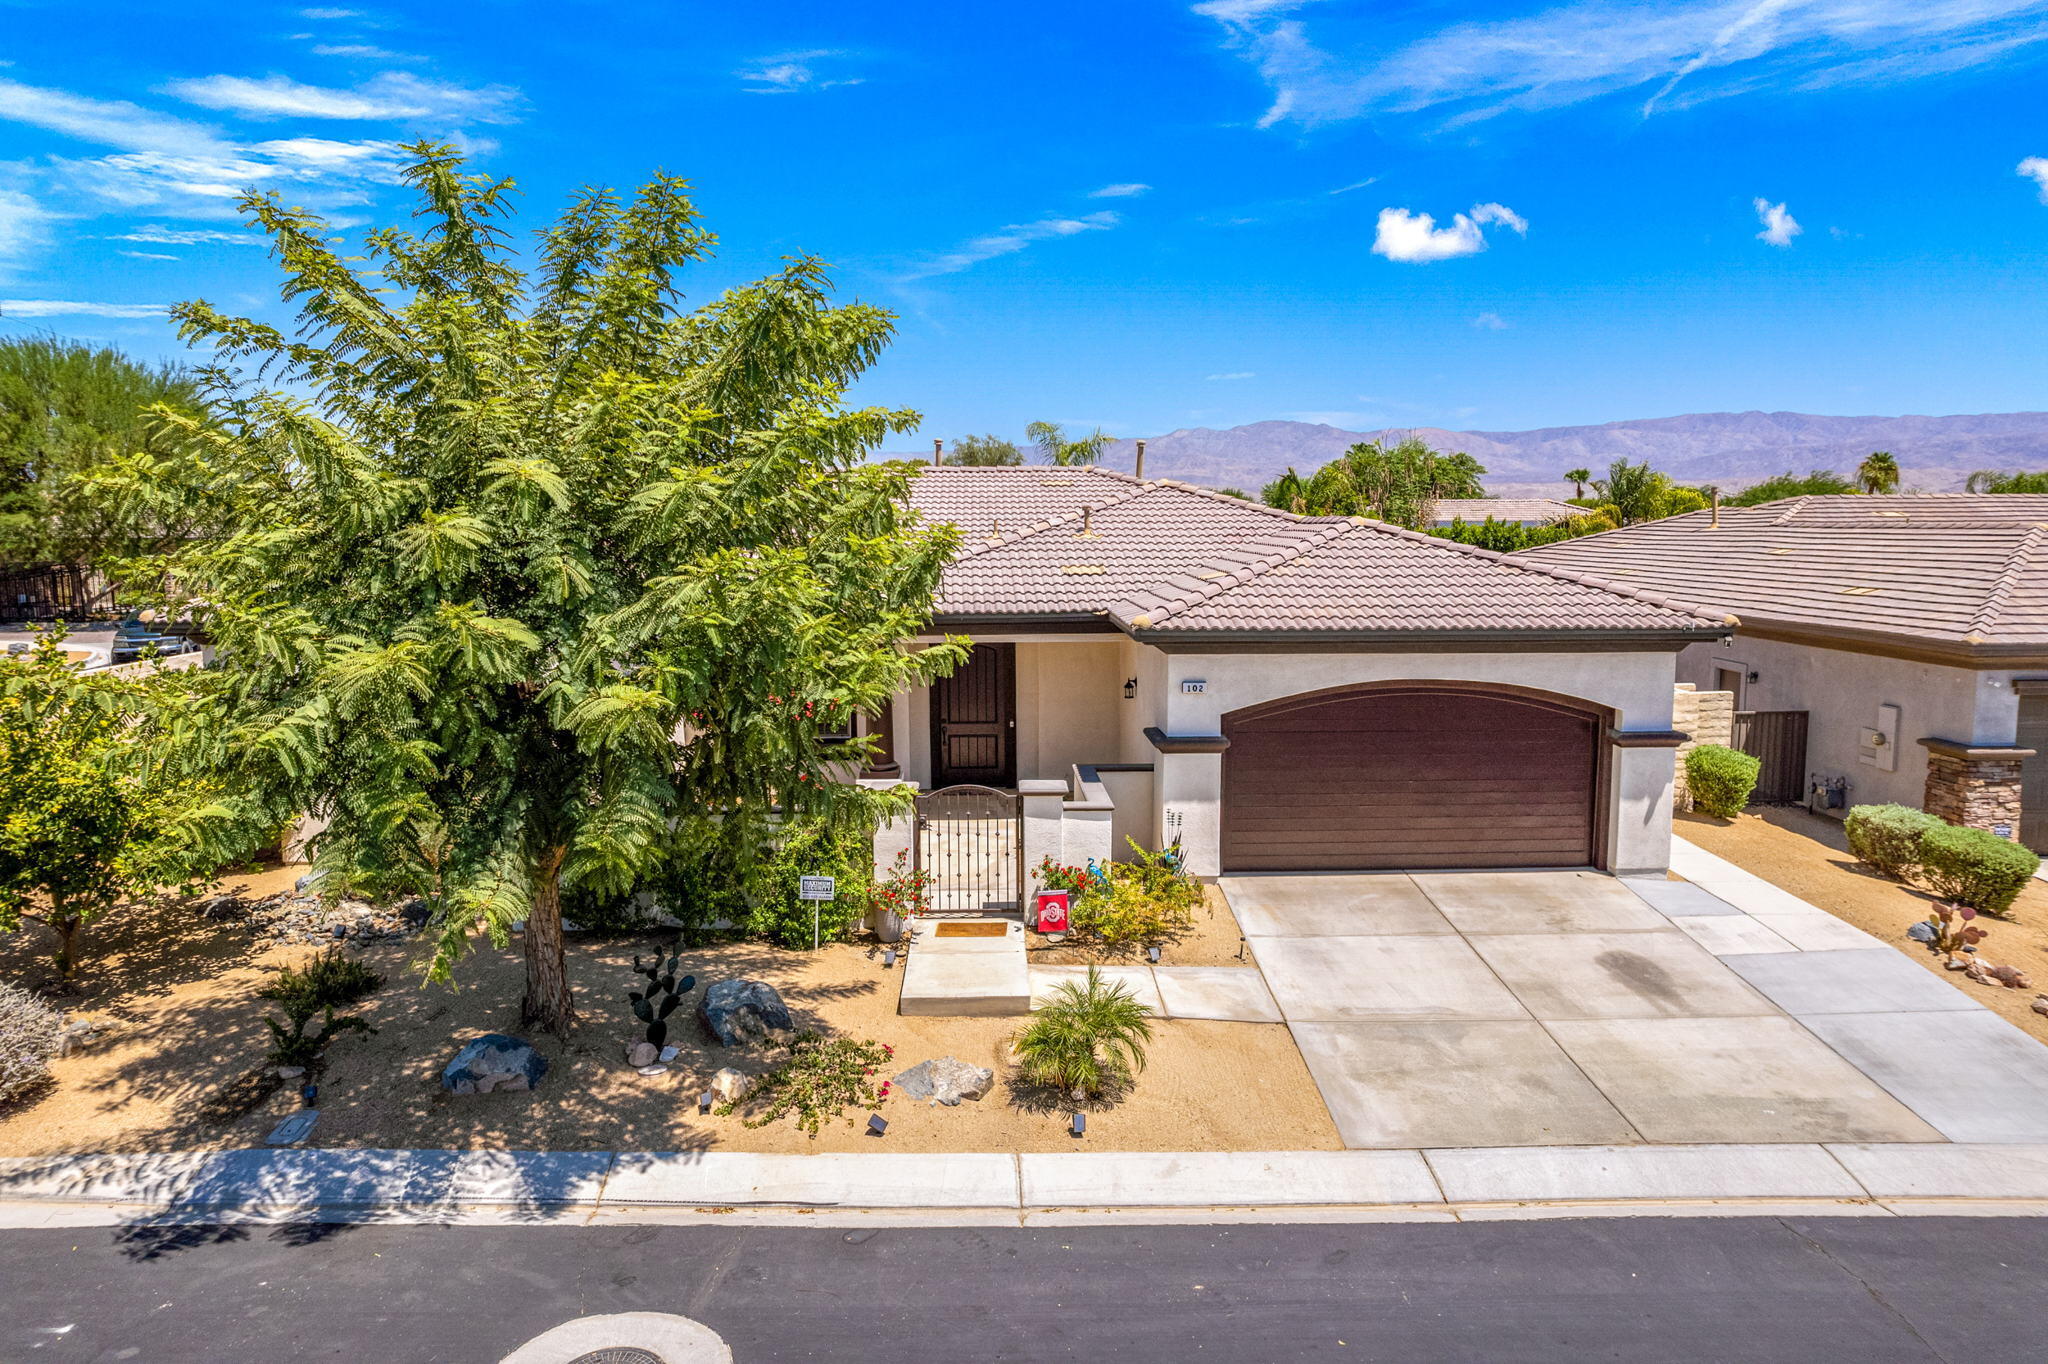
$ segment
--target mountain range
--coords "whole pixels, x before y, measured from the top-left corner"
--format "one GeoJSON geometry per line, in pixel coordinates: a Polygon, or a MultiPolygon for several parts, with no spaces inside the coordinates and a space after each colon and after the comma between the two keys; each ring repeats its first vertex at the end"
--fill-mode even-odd
{"type": "MultiPolygon", "coordinates": [[[[1256,490],[1291,466],[1305,475],[1357,442],[1418,436],[1440,450],[1468,452],[1487,468],[1487,490],[1508,496],[1553,496],[1570,492],[1562,472],[1580,466],[1600,475],[1614,459],[1645,460],[1685,484],[1711,483],[1731,492],[1780,472],[1830,469],[1849,474],[1865,455],[1887,449],[1898,459],[1906,491],[1958,490],[1969,473],[1979,469],[2048,469],[2048,412],[1972,415],[1872,417],[1746,412],[1698,414],[1521,431],[1459,431],[1430,427],[1356,431],[1297,421],[1269,420],[1223,429],[1189,428],[1147,438],[1146,474],[1208,486],[1256,490]]],[[[1101,464],[1129,471],[1135,462],[1134,441],[1125,438],[1106,448],[1101,464]]]]}

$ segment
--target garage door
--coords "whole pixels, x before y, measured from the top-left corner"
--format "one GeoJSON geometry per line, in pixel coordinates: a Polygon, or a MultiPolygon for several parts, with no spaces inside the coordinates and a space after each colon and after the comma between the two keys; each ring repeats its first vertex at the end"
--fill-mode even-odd
{"type": "Polygon", "coordinates": [[[1595,716],[1554,703],[1504,693],[1433,688],[1324,694],[1253,708],[1224,720],[1222,862],[1225,871],[1579,866],[1595,864],[1599,721],[1595,716]]]}

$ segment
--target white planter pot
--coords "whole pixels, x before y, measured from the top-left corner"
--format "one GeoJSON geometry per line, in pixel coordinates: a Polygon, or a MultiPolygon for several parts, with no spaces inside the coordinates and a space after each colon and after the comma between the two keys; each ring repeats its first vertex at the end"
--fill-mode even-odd
{"type": "Polygon", "coordinates": [[[875,914],[875,930],[877,938],[884,943],[895,943],[900,941],[903,935],[905,923],[904,917],[894,911],[880,910],[875,914]]]}

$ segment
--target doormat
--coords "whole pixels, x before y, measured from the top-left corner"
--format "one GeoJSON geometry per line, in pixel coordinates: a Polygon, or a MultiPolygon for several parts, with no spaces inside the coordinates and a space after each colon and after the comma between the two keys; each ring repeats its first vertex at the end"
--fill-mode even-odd
{"type": "Polygon", "coordinates": [[[964,937],[973,938],[1006,936],[1008,929],[1007,922],[981,922],[940,923],[934,926],[933,937],[964,937]]]}

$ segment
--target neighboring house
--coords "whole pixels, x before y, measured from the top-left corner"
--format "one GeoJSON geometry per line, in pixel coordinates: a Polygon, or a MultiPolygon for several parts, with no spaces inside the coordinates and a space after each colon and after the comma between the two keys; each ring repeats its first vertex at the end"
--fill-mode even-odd
{"type": "Polygon", "coordinates": [[[1527,526],[1545,525],[1582,513],[1587,509],[1559,500],[1538,498],[1483,498],[1479,499],[1438,499],[1431,526],[1448,526],[1459,519],[1469,524],[1481,523],[1490,518],[1498,522],[1527,526]]]}
{"type": "Polygon", "coordinates": [[[1929,494],[1893,496],[1817,496],[1689,514],[1524,551],[1517,558],[1672,595],[1738,616],[1741,624],[1729,640],[1694,645],[1679,656],[1679,680],[1735,693],[1740,737],[1745,713],[1805,712],[1805,754],[1787,756],[1795,778],[1847,779],[1846,805],[1889,802],[1920,806],[1954,821],[1999,831],[2048,852],[2048,496],[1929,494]]]}
{"type": "Polygon", "coordinates": [[[1149,846],[1180,840],[1192,872],[1413,867],[1595,866],[1619,872],[1658,871],[1668,865],[1674,654],[1727,631],[1724,621],[1634,590],[1589,584],[1545,566],[1357,518],[1301,517],[1172,482],[1146,482],[1093,468],[927,468],[916,477],[911,502],[925,517],[957,523],[964,540],[936,601],[935,633],[971,636],[971,661],[937,685],[901,696],[874,724],[890,750],[884,770],[928,789],[973,785],[1020,791],[1022,852],[1107,856],[1126,834],[1149,846]]]}

